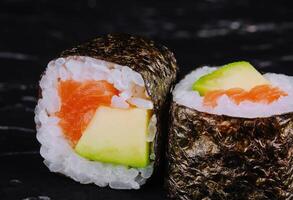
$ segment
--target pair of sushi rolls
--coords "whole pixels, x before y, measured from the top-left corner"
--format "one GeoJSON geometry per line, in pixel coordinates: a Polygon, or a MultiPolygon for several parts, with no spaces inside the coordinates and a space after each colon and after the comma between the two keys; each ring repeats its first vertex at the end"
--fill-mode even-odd
{"type": "Polygon", "coordinates": [[[221,67],[204,67],[194,70],[176,85],[173,91],[173,99],[170,110],[171,120],[168,141],[168,174],[166,181],[168,188],[168,194],[171,199],[191,200],[198,199],[293,199],[293,161],[292,157],[293,147],[293,77],[280,74],[267,73],[262,75],[249,62],[234,62],[221,67]]]}
{"type": "Polygon", "coordinates": [[[176,78],[177,70],[176,61],[173,55],[166,47],[156,44],[152,41],[139,37],[121,34],[109,34],[61,53],[60,57],[50,62],[40,82],[41,95],[37,105],[35,119],[37,127],[37,138],[41,145],[40,152],[46,165],[51,171],[63,174],[83,184],[92,183],[102,187],[109,185],[112,189],[139,189],[153,173],[154,169],[157,169],[160,159],[160,142],[162,133],[161,126],[162,110],[171,87],[176,78]]]}

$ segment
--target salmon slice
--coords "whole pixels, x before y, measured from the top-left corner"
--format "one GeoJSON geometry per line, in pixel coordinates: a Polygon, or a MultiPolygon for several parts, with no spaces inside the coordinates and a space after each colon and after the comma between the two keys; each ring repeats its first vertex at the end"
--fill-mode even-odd
{"type": "Polygon", "coordinates": [[[273,87],[269,85],[260,85],[255,87],[248,91],[243,90],[245,89],[238,88],[234,88],[226,90],[217,90],[208,92],[204,97],[204,105],[207,106],[213,107],[217,106],[217,102],[219,98],[223,95],[226,95],[231,99],[238,105],[242,102],[245,101],[257,102],[269,104],[277,100],[281,97],[283,96],[287,96],[288,94],[276,87],[273,87]]]}
{"type": "Polygon", "coordinates": [[[75,146],[88,124],[91,120],[97,108],[102,105],[107,106],[111,105],[111,100],[114,95],[118,95],[119,91],[115,89],[113,85],[105,81],[93,81],[79,82],[71,80],[67,80],[59,82],[58,86],[58,90],[61,101],[61,110],[55,114],[60,118],[59,126],[60,125],[66,137],[70,141],[73,146],[75,146]]]}

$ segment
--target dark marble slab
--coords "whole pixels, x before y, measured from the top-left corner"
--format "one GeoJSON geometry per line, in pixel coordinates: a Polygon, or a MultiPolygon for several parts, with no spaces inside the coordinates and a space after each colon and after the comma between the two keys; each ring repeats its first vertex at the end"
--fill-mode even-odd
{"type": "Polygon", "coordinates": [[[35,138],[33,112],[37,97],[37,86],[39,78],[49,60],[55,57],[61,50],[90,39],[97,35],[112,32],[124,32],[142,35],[146,36],[166,45],[175,52],[179,64],[181,68],[180,78],[193,68],[205,64],[217,65],[236,60],[249,60],[263,71],[279,72],[293,75],[293,8],[289,1],[219,0],[181,1],[137,1],[133,0],[117,1],[106,1],[86,0],[72,1],[66,0],[60,1],[38,0],[0,0],[0,7],[0,106],[0,199],[43,200],[56,199],[60,200],[71,199],[164,199],[165,194],[161,183],[150,183],[138,191],[116,191],[105,188],[99,188],[92,185],[81,185],[65,177],[50,173],[44,165],[38,152],[39,145],[35,138]]]}

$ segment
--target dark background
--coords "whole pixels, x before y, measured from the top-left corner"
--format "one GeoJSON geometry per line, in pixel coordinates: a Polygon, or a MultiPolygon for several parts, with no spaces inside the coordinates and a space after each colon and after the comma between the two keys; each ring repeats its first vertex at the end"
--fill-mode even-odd
{"type": "Polygon", "coordinates": [[[150,183],[138,191],[117,191],[106,188],[99,188],[93,185],[81,185],[67,178],[49,172],[43,163],[38,151],[39,145],[36,139],[33,118],[36,101],[38,80],[47,63],[58,55],[62,50],[95,37],[97,35],[113,32],[124,32],[146,36],[169,47],[175,54],[180,66],[180,78],[192,69],[204,64],[219,65],[232,61],[241,60],[247,60],[251,62],[262,71],[280,72],[293,76],[293,10],[290,1],[270,1],[240,0],[162,1],[157,0],[139,1],[108,1],[82,0],[78,1],[62,0],[57,1],[41,0],[0,0],[0,144],[0,199],[40,200],[59,199],[57,200],[74,199],[78,200],[87,199],[150,199],[155,200],[164,199],[163,187],[161,183],[150,183]]]}

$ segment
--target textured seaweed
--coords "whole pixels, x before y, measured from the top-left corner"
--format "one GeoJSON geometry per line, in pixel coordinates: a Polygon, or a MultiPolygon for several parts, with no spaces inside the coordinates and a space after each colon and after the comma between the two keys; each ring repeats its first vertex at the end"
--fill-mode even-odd
{"type": "Polygon", "coordinates": [[[129,34],[108,34],[108,35],[96,38],[86,43],[62,52],[60,56],[62,57],[73,56],[87,56],[129,67],[142,75],[149,95],[154,104],[154,111],[157,117],[157,132],[154,143],[155,161],[155,170],[160,162],[162,132],[163,121],[162,119],[167,97],[173,84],[175,81],[178,69],[177,67],[176,60],[172,52],[170,51],[164,46],[157,44],[150,40],[141,37],[128,35],[129,34]]]}
{"type": "Polygon", "coordinates": [[[222,115],[216,115],[200,112],[173,102],[170,109],[171,119],[171,123],[169,131],[168,146],[168,175],[166,179],[166,183],[168,190],[168,196],[172,199],[188,200],[195,199],[293,199],[293,162],[292,158],[293,150],[293,113],[289,113],[265,118],[256,118],[252,119],[231,117],[222,115]]]}

